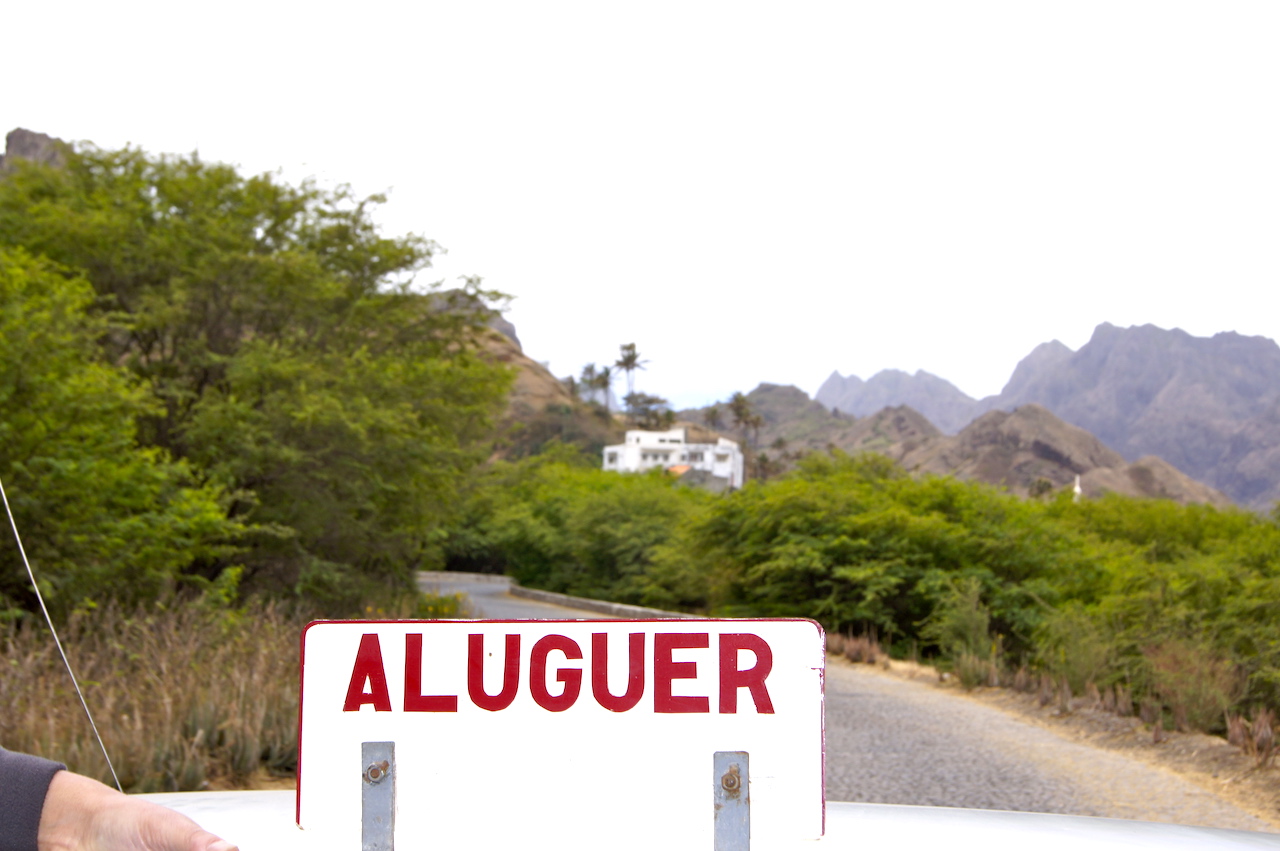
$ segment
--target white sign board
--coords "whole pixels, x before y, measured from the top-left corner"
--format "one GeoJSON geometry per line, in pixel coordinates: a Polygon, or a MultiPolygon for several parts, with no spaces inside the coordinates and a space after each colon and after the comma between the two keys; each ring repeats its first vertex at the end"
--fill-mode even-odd
{"type": "Polygon", "coordinates": [[[306,627],[302,643],[298,825],[325,833],[327,847],[355,850],[361,848],[362,743],[394,742],[395,845],[408,848],[511,848],[536,840],[570,848],[711,849],[713,832],[712,767],[715,752],[747,752],[751,840],[815,839],[823,832],[823,710],[824,638],[820,626],[807,620],[679,620],[641,621],[469,621],[317,622],[306,627]]]}

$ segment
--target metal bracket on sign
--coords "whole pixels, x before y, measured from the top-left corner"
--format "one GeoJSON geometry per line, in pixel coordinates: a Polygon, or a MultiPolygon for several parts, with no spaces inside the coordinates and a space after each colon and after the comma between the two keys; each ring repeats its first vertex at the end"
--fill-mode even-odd
{"type": "Polygon", "coordinates": [[[714,851],[750,851],[750,813],[748,752],[737,752],[717,751],[713,757],[714,851]]]}
{"type": "Polygon", "coordinates": [[[361,817],[362,833],[362,851],[394,851],[395,789],[396,781],[395,742],[363,742],[362,747],[362,813],[361,817]]]}

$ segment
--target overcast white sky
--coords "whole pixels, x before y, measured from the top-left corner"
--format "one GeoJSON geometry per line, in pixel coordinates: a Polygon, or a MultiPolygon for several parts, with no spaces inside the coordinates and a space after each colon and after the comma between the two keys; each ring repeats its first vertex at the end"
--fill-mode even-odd
{"type": "Polygon", "coordinates": [[[1051,338],[1078,349],[1099,322],[1280,336],[1280,4],[1272,2],[861,2],[815,3],[684,2],[148,3],[117,1],[6,6],[0,52],[0,133],[19,126],[111,148],[134,142],[151,152],[191,152],[253,171],[350,183],[360,194],[392,190],[379,218],[389,233],[420,232],[447,247],[433,278],[474,274],[515,297],[509,313],[529,355],[564,375],[617,357],[619,343],[634,342],[649,363],[636,385],[682,406],[704,404],[770,380],[814,392],[832,370],[867,378],[883,368],[926,369],[976,396],[998,392],[1021,356],[1051,338]]]}

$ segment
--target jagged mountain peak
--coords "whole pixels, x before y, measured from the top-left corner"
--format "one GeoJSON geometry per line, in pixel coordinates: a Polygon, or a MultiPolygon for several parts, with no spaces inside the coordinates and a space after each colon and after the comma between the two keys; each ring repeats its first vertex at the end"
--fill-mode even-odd
{"type": "Polygon", "coordinates": [[[912,381],[871,398],[866,386],[837,400],[819,394],[819,401],[852,412],[865,410],[868,404],[910,404],[953,435],[984,413],[1038,403],[1066,422],[1082,428],[1130,461],[1151,455],[1253,507],[1266,508],[1280,499],[1280,376],[1280,347],[1272,339],[1228,331],[1200,338],[1178,328],[1166,329],[1150,324],[1126,327],[1100,322],[1088,342],[1075,352],[1057,340],[1039,345],[1019,362],[1001,393],[979,401],[949,390],[933,392],[926,381],[912,381]]]}
{"type": "Polygon", "coordinates": [[[1011,395],[1020,393],[1038,375],[1071,357],[1075,351],[1056,339],[1037,346],[1017,364],[1011,377],[1004,387],[1001,395],[1011,395]]]}
{"type": "Polygon", "coordinates": [[[865,381],[856,376],[841,377],[838,373],[833,374],[819,390],[815,398],[822,405],[861,417],[870,415],[886,407],[907,405],[922,413],[933,423],[944,431],[954,433],[972,419],[973,400],[949,382],[924,370],[918,370],[913,374],[900,370],[888,369],[878,372],[865,381]]]}

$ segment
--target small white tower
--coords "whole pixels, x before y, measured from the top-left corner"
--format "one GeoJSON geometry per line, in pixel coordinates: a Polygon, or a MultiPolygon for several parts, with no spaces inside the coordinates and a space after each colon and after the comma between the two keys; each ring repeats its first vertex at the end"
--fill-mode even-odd
{"type": "Polygon", "coordinates": [[[1073,489],[1073,502],[1077,502],[1080,500],[1082,493],[1082,489],[1079,475],[1075,475],[1075,481],[1073,489]]]}

